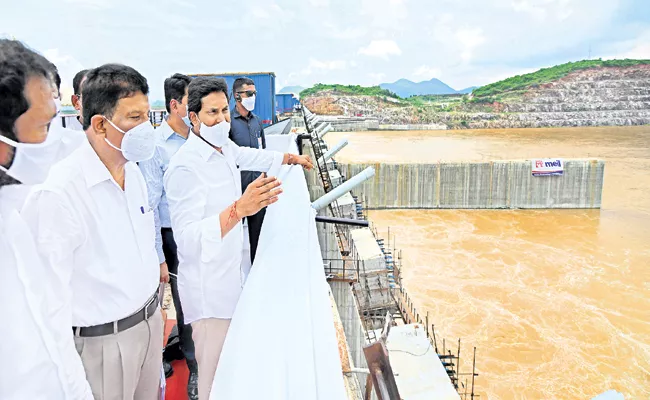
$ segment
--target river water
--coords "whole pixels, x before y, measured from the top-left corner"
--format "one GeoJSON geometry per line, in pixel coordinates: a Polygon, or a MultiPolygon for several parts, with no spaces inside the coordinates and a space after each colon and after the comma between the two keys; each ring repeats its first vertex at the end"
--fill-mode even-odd
{"type": "Polygon", "coordinates": [[[626,399],[650,399],[650,127],[479,130],[451,131],[330,133],[326,138],[331,145],[345,135],[351,143],[336,156],[339,162],[421,163],[443,161],[475,161],[534,158],[600,158],[606,161],[602,210],[415,210],[373,211],[369,213],[371,221],[385,237],[388,226],[404,256],[404,283],[422,316],[428,310],[438,335],[452,341],[462,338],[461,370],[471,370],[471,347],[477,345],[478,391],[483,399],[588,399],[609,389],[615,389],[625,394],[626,399]]]}

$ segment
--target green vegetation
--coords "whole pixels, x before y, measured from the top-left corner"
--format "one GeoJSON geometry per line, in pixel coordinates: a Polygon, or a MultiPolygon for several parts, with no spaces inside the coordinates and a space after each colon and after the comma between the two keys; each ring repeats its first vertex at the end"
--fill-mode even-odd
{"type": "Polygon", "coordinates": [[[467,96],[462,94],[450,94],[448,95],[417,95],[411,96],[405,99],[404,100],[405,105],[409,105],[421,109],[430,109],[439,112],[451,112],[456,110],[459,105],[461,105],[464,100],[467,96]]]}
{"type": "Polygon", "coordinates": [[[321,91],[332,90],[340,94],[352,95],[377,96],[382,96],[396,98],[400,97],[388,90],[383,89],[378,86],[365,87],[357,85],[322,84],[319,83],[310,88],[304,90],[300,92],[300,97],[303,98],[314,95],[321,91]]]}
{"type": "Polygon", "coordinates": [[[473,92],[473,102],[491,102],[499,99],[498,96],[505,92],[525,89],[529,87],[546,83],[559,79],[573,72],[586,69],[600,67],[625,67],[643,64],[650,64],[650,60],[633,60],[629,59],[619,60],[608,60],[604,61],[600,59],[596,60],[586,60],[568,63],[542,69],[532,73],[511,77],[504,80],[477,88],[473,92]]]}

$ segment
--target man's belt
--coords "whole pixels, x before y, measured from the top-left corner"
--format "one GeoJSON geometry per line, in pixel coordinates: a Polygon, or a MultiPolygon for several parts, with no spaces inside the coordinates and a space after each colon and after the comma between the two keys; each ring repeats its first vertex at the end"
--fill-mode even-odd
{"type": "Polygon", "coordinates": [[[95,337],[104,336],[121,332],[131,328],[143,321],[147,320],[153,315],[157,308],[159,303],[158,298],[158,292],[156,292],[152,297],[148,299],[144,306],[133,314],[120,320],[98,325],[87,327],[73,327],[72,329],[75,336],[80,337],[95,337]]]}

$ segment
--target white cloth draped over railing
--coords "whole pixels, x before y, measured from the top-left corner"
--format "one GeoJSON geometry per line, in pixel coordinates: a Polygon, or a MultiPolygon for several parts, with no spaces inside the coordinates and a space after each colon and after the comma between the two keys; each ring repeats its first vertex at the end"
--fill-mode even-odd
{"type": "MultiPolygon", "coordinates": [[[[230,326],[212,388],[210,400],[344,400],[346,396],[331,306],[315,224],[315,211],[311,208],[308,190],[303,171],[299,166],[284,166],[276,173],[270,171],[269,176],[276,175],[282,182],[284,191],[278,202],[268,208],[261,233],[255,261],[246,282],[230,326]]],[[[295,135],[283,135],[267,138],[267,149],[296,152],[295,135]]]]}

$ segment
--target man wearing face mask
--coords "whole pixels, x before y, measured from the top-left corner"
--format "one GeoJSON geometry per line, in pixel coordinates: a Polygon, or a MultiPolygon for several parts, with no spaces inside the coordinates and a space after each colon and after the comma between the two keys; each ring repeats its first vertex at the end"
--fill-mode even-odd
{"type": "Polygon", "coordinates": [[[60,108],[60,101],[57,97],[59,92],[57,84],[61,80],[56,78],[58,74],[54,65],[48,62],[48,78],[56,112],[55,116],[47,126],[48,130],[47,139],[35,150],[30,149],[18,153],[12,162],[10,175],[15,177],[22,184],[15,187],[5,195],[5,204],[11,203],[20,210],[33,185],[43,182],[47,176],[50,167],[70,154],[85,140],[85,135],[81,132],[72,131],[56,124],[60,108]]]}
{"type": "Polygon", "coordinates": [[[30,195],[23,210],[23,214],[35,237],[38,252],[53,268],[57,276],[53,283],[69,289],[71,294],[66,299],[72,306],[71,331],[95,399],[155,399],[159,391],[163,332],[162,317],[158,305],[159,264],[155,248],[154,216],[148,204],[146,184],[136,163],[151,158],[155,149],[155,132],[149,120],[148,84],[145,78],[134,69],[123,65],[108,64],[89,71],[83,90],[83,121],[88,141],[52,168],[46,182],[30,195]]]}
{"type": "Polygon", "coordinates": [[[0,330],[0,342],[2,346],[2,362],[0,366],[0,398],[15,400],[27,399],[80,400],[91,400],[93,397],[70,332],[70,309],[62,299],[67,296],[65,289],[56,285],[54,271],[39,258],[33,236],[17,208],[22,205],[15,202],[15,191],[22,192],[24,185],[21,180],[39,183],[33,174],[36,168],[47,170],[52,160],[48,153],[48,126],[56,112],[49,73],[51,65],[46,59],[30,50],[18,41],[0,39],[0,134],[0,264],[2,271],[0,282],[0,304],[7,305],[3,309],[3,319],[7,322],[0,330]]]}
{"type": "Polygon", "coordinates": [[[168,167],[171,158],[185,142],[188,137],[191,125],[187,113],[188,86],[192,78],[187,76],[178,73],[164,80],[164,88],[165,100],[168,117],[156,130],[157,142],[156,151],[151,159],[138,163],[147,184],[149,199],[149,204],[154,213],[156,240],[156,248],[160,265],[161,282],[171,282],[172,296],[175,309],[181,348],[186,359],[190,373],[188,384],[188,396],[190,400],[197,400],[198,369],[194,355],[194,346],[191,325],[184,323],[183,310],[178,293],[177,277],[178,271],[178,260],[165,191],[163,185],[163,176],[168,167]],[[170,272],[172,276],[170,281],[170,272]]]}
{"type": "Polygon", "coordinates": [[[61,80],[60,76],[56,67],[53,64],[51,72],[51,79],[53,90],[53,94],[57,113],[55,117],[50,124],[50,128],[55,127],[62,127],[62,119],[60,115],[62,105],[60,92],[61,80]]]}
{"type": "Polygon", "coordinates": [[[83,131],[82,114],[82,96],[81,94],[82,86],[85,80],[86,74],[90,71],[87,69],[79,71],[74,77],[73,80],[73,90],[74,92],[71,96],[71,102],[75,110],[80,114],[74,118],[68,118],[66,121],[66,127],[73,130],[83,131]]]}
{"type": "MultiPolygon", "coordinates": [[[[247,147],[259,149],[266,149],[266,142],[262,123],[258,116],[253,113],[256,99],[256,90],[254,81],[245,77],[235,79],[232,90],[236,104],[232,114],[232,122],[229,136],[232,141],[241,147],[247,147]]],[[[251,264],[254,260],[262,224],[265,216],[266,208],[262,208],[259,212],[246,218],[248,229],[250,248],[250,252],[251,264]]],[[[242,190],[245,191],[249,184],[259,177],[262,172],[256,171],[241,171],[242,190]]]]}
{"type": "MultiPolygon", "coordinates": [[[[86,137],[83,131],[70,129],[63,126],[63,119],[61,115],[61,94],[60,89],[61,83],[61,79],[56,68],[53,64],[51,70],[53,86],[53,94],[57,112],[55,117],[49,127],[48,142],[52,148],[50,155],[57,160],[61,160],[74,151],[82,142],[86,141],[86,137]]],[[[42,181],[46,178],[43,176],[41,180],[42,181]]]]}
{"type": "Polygon", "coordinates": [[[243,285],[244,273],[241,269],[243,254],[243,241],[242,218],[255,214],[262,208],[278,200],[280,182],[273,177],[261,176],[250,184],[242,195],[240,169],[268,171],[283,164],[300,164],[307,168],[312,168],[311,160],[305,156],[239,147],[228,138],[231,120],[229,111],[227,85],[223,79],[200,77],[192,79],[188,91],[188,104],[192,126],[198,127],[198,134],[192,134],[171,161],[163,179],[180,260],[178,282],[186,323],[192,323],[196,359],[199,367],[199,400],[208,399],[224,340],[243,285]]]}

